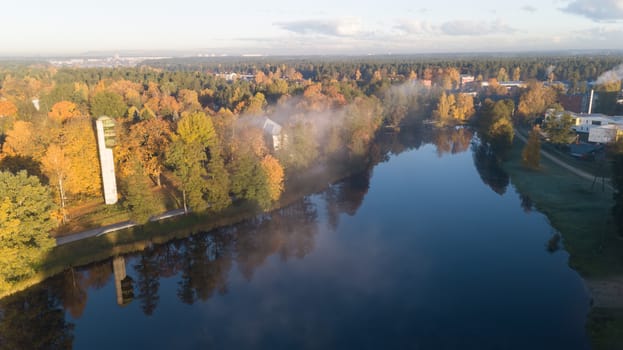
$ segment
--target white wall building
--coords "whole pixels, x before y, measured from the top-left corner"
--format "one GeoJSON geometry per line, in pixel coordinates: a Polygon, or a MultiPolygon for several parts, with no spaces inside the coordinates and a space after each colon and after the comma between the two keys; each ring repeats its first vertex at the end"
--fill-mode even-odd
{"type": "Polygon", "coordinates": [[[99,152],[105,203],[108,205],[117,203],[118,199],[115,173],[113,155],[113,148],[115,144],[115,138],[114,121],[111,117],[103,116],[96,120],[96,124],[98,144],[98,150],[99,152]]]}

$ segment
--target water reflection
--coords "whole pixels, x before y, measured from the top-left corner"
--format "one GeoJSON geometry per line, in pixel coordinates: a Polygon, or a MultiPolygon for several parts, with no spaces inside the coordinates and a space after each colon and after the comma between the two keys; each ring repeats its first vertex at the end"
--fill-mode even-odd
{"type": "MultiPolygon", "coordinates": [[[[335,232],[353,221],[366,222],[360,218],[347,223],[344,214],[353,217],[372,208],[362,205],[369,194],[371,179],[376,165],[386,161],[392,156],[433,143],[436,155],[447,157],[472,150],[472,157],[467,153],[459,158],[467,164],[473,162],[482,181],[499,195],[505,193],[510,182],[491,150],[477,141],[472,143],[473,133],[467,128],[422,128],[382,135],[374,146],[368,163],[361,172],[330,186],[319,196],[304,199],[269,214],[263,214],[234,226],[199,234],[162,245],[154,245],[141,252],[118,257],[82,268],[72,268],[40,285],[0,302],[0,349],[71,348],[74,337],[74,322],[84,318],[90,292],[108,286],[105,299],[123,306],[123,316],[139,321],[135,314],[147,316],[145,324],[163,315],[175,315],[171,309],[172,299],[191,306],[194,311],[241,291],[231,288],[233,275],[244,281],[262,280],[258,267],[270,265],[269,261],[314,260],[317,256],[308,256],[315,250],[322,250],[322,237],[340,238],[335,232]],[[323,224],[333,230],[321,236],[323,224]]],[[[348,269],[335,272],[336,279],[329,279],[325,290],[306,293],[315,280],[310,278],[308,286],[289,290],[290,296],[275,324],[289,317],[294,327],[309,327],[311,333],[306,337],[322,339],[329,344],[336,335],[312,333],[323,329],[323,322],[369,339],[375,336],[349,324],[359,325],[364,315],[375,315],[380,319],[396,318],[404,323],[400,329],[378,324],[379,320],[365,320],[384,335],[396,334],[397,344],[408,339],[438,339],[428,333],[449,327],[456,334],[465,336],[460,329],[479,304],[491,312],[506,304],[505,298],[511,292],[503,287],[514,283],[528,290],[533,286],[521,282],[525,275],[509,276],[496,270],[497,263],[506,263],[508,267],[524,272],[497,251],[507,251],[499,248],[489,251],[490,241],[501,235],[487,236],[466,226],[473,218],[463,218],[462,227],[426,219],[435,215],[435,203],[426,203],[427,208],[412,205],[410,210],[429,213],[420,218],[396,208],[376,197],[377,203],[386,207],[378,216],[391,216],[398,212],[396,227],[382,226],[369,231],[356,225],[352,228],[360,242],[348,241],[348,251],[339,251],[322,258],[333,259],[326,269],[336,268],[340,264],[348,269]],[[308,315],[310,323],[297,323],[299,309],[289,310],[300,301],[321,309],[324,305],[345,305],[344,314],[331,320],[323,320],[324,313],[308,315]],[[460,284],[467,292],[458,299],[452,292],[466,277],[479,282],[460,284]],[[478,287],[492,279],[504,281],[489,287],[499,289],[499,293],[483,291],[478,287]],[[413,232],[382,236],[388,230],[400,231],[406,225],[413,225],[413,232]],[[365,263],[355,260],[359,253],[376,268],[367,275],[365,263]],[[430,322],[413,318],[420,313],[438,318],[430,322]],[[323,296],[310,300],[298,300],[309,295],[323,296]],[[362,286],[350,287],[359,278],[362,286]],[[480,242],[467,250],[468,242],[480,242]],[[422,271],[415,273],[414,265],[421,266],[422,271]],[[492,265],[486,258],[500,260],[492,265]],[[453,235],[460,230],[470,235],[453,235]],[[435,253],[445,256],[435,261],[435,253]],[[361,314],[366,307],[370,314],[361,314]],[[490,296],[480,298],[480,292],[490,296]]],[[[532,208],[531,199],[521,197],[521,206],[527,211],[532,208]]],[[[148,337],[151,331],[136,325],[137,336],[148,337]]],[[[232,303],[253,303],[238,296],[232,303]]],[[[470,169],[466,173],[478,182],[478,176],[470,169]]],[[[417,200],[408,190],[409,205],[417,200]]],[[[190,337],[205,333],[187,331],[190,337]]],[[[509,308],[517,314],[524,308],[509,308]]],[[[543,252],[542,240],[536,245],[543,252]]],[[[267,326],[269,332],[279,332],[267,326]]],[[[283,296],[271,294],[272,299],[283,296]]]]}
{"type": "MultiPolygon", "coordinates": [[[[57,293],[59,290],[55,288],[49,288],[44,283],[32,288],[25,293],[3,299],[0,303],[0,349],[12,350],[17,349],[71,349],[74,337],[73,333],[75,325],[66,321],[64,307],[57,293]]],[[[56,286],[59,282],[63,283],[64,276],[60,276],[47,283],[56,286]]]]}
{"type": "Polygon", "coordinates": [[[495,154],[490,146],[477,140],[472,144],[472,147],[474,164],[484,184],[490,187],[495,192],[502,196],[505,193],[510,181],[508,174],[502,169],[499,158],[495,154]]]}

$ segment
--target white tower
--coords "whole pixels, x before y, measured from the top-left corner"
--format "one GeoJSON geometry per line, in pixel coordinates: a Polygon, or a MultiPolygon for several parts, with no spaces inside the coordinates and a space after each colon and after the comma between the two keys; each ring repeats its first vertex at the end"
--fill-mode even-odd
{"type": "Polygon", "coordinates": [[[116,203],[118,199],[113,157],[113,151],[112,149],[115,145],[115,124],[113,119],[106,116],[102,116],[96,120],[96,125],[101,169],[103,185],[105,203],[109,205],[116,203]]]}

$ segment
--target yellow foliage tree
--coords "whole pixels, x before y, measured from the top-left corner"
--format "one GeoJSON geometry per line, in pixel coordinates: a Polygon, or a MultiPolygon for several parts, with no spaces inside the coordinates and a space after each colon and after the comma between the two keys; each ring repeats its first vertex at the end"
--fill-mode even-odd
{"type": "Polygon", "coordinates": [[[42,164],[42,169],[50,181],[50,184],[56,188],[58,192],[58,204],[60,205],[62,222],[66,222],[66,214],[65,210],[66,206],[66,195],[65,191],[67,175],[71,165],[62,148],[56,144],[52,144],[48,148],[41,162],[42,164]]]}
{"type": "Polygon", "coordinates": [[[45,145],[37,139],[37,134],[32,123],[18,120],[14,123],[13,128],[7,131],[5,141],[3,145],[3,153],[9,156],[15,156],[30,157],[36,160],[40,160],[45,150],[45,145]]]}
{"type": "Polygon", "coordinates": [[[270,155],[266,155],[261,161],[261,166],[267,177],[267,184],[270,197],[272,201],[277,201],[280,197],[284,189],[284,170],[278,160],[270,155]]]}
{"type": "Polygon", "coordinates": [[[62,129],[62,137],[61,146],[70,165],[67,171],[67,177],[66,186],[67,192],[77,195],[97,196],[101,194],[100,170],[96,140],[90,117],[78,117],[67,120],[62,129]]]}

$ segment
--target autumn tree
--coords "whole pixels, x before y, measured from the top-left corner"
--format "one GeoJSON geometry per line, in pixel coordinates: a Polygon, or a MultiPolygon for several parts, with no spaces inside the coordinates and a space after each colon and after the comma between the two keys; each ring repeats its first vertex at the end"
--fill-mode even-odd
{"type": "Polygon", "coordinates": [[[68,101],[61,101],[54,104],[51,109],[48,113],[48,117],[53,120],[61,123],[68,119],[73,117],[77,117],[81,115],[81,113],[78,109],[78,107],[75,103],[68,101]]]}
{"type": "MultiPolygon", "coordinates": [[[[3,157],[9,157],[20,158],[25,160],[29,159],[36,162],[40,161],[45,151],[46,146],[49,142],[50,133],[46,133],[36,128],[32,123],[19,120],[13,123],[13,127],[6,132],[6,136],[2,148],[3,157]]],[[[33,169],[29,169],[30,175],[34,174],[36,172],[30,172],[33,169]]]]}
{"type": "Polygon", "coordinates": [[[96,140],[91,118],[85,117],[75,117],[67,120],[63,125],[60,138],[60,144],[66,157],[70,163],[67,173],[66,188],[68,192],[74,195],[90,196],[94,197],[101,194],[101,178],[96,140]]]}
{"type": "Polygon", "coordinates": [[[462,93],[456,94],[456,104],[455,111],[456,109],[455,118],[461,121],[469,120],[475,113],[474,100],[472,96],[468,94],[462,93]]]}
{"type": "Polygon", "coordinates": [[[44,173],[48,176],[51,185],[57,189],[58,193],[58,202],[60,206],[62,221],[64,224],[67,220],[66,213],[66,182],[71,165],[62,148],[55,144],[51,144],[48,148],[42,160],[42,166],[44,173]]]}
{"type": "Polygon", "coordinates": [[[521,77],[521,68],[517,66],[513,69],[512,78],[513,81],[520,81],[521,77]]]}
{"type": "Polygon", "coordinates": [[[103,116],[108,116],[114,118],[121,117],[125,115],[128,108],[123,99],[119,94],[113,92],[107,91],[102,91],[97,93],[92,97],[91,102],[91,115],[96,118],[103,116]]]}
{"type": "Polygon", "coordinates": [[[249,103],[245,111],[247,114],[252,115],[261,115],[263,112],[263,110],[267,103],[264,94],[260,92],[257,92],[253,97],[249,99],[249,103]]]}
{"type": "Polygon", "coordinates": [[[436,108],[433,112],[434,117],[439,120],[443,122],[451,118],[451,112],[455,107],[455,102],[454,95],[450,94],[449,96],[444,90],[440,97],[436,108]]]}
{"type": "Polygon", "coordinates": [[[16,105],[12,102],[8,100],[0,100],[0,118],[7,117],[13,117],[17,116],[18,109],[16,105]]]}
{"type": "Polygon", "coordinates": [[[268,191],[271,201],[277,201],[280,197],[284,189],[284,172],[283,168],[277,159],[270,155],[266,155],[261,161],[261,169],[265,172],[267,180],[268,191]]]}
{"type": "Polygon", "coordinates": [[[525,166],[534,169],[538,169],[540,164],[540,139],[539,130],[536,126],[530,133],[526,144],[522,152],[522,160],[525,166]]]}
{"type": "Polygon", "coordinates": [[[548,87],[546,87],[540,82],[534,81],[530,82],[527,90],[521,95],[518,110],[519,114],[523,116],[526,122],[531,122],[537,115],[544,113],[547,108],[555,102],[556,98],[556,94],[554,90],[548,87]]]}
{"type": "Polygon", "coordinates": [[[129,152],[142,163],[142,168],[154,181],[159,188],[161,185],[161,174],[163,170],[165,161],[165,155],[172,138],[173,134],[169,123],[161,118],[155,118],[140,122],[131,126],[126,147],[130,148],[129,152]]]}
{"type": "Polygon", "coordinates": [[[180,110],[185,112],[190,113],[196,112],[201,110],[201,105],[198,98],[198,93],[195,91],[187,89],[183,89],[178,92],[178,101],[180,106],[180,110]]]}
{"type": "Polygon", "coordinates": [[[50,238],[49,233],[57,224],[53,218],[54,204],[49,190],[42,185],[37,178],[28,175],[24,170],[16,174],[5,172],[0,172],[0,291],[5,292],[14,284],[34,274],[37,270],[48,252],[54,245],[54,240],[50,238]]]}

